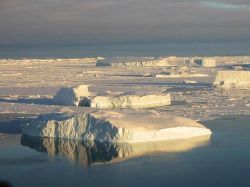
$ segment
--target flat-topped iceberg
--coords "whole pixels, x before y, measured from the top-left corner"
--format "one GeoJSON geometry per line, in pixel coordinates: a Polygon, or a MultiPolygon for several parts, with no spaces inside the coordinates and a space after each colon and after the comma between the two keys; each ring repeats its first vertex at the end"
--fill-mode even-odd
{"type": "Polygon", "coordinates": [[[59,90],[53,98],[54,103],[61,105],[66,105],[72,106],[70,105],[78,106],[87,100],[88,100],[88,98],[91,94],[88,90],[88,86],[86,85],[79,85],[81,86],[73,87],[64,87],[59,90]]]}
{"type": "Polygon", "coordinates": [[[164,106],[171,104],[171,98],[170,94],[160,93],[162,94],[153,94],[147,93],[143,94],[138,92],[125,93],[121,92],[108,92],[96,94],[96,96],[88,91],[88,86],[84,85],[81,85],[77,87],[67,87],[61,88],[53,98],[54,103],[61,105],[72,106],[84,107],[101,108],[150,108],[164,106]]]}
{"type": "Polygon", "coordinates": [[[219,71],[217,74],[216,78],[213,84],[217,87],[228,88],[248,88],[249,90],[250,86],[250,71],[219,71]]]}
{"type": "Polygon", "coordinates": [[[171,103],[171,98],[170,94],[159,94],[157,95],[132,95],[108,96],[96,96],[91,102],[91,107],[94,108],[150,108],[163,106],[170,105],[171,103]]]}
{"type": "Polygon", "coordinates": [[[122,67],[126,67],[143,66],[147,67],[164,66],[168,66],[168,58],[163,58],[145,57],[114,57],[112,58],[108,58],[100,60],[97,61],[96,66],[103,66],[122,67]]]}
{"type": "Polygon", "coordinates": [[[201,58],[203,59],[199,59],[195,60],[195,63],[201,65],[203,67],[216,67],[216,62],[215,58],[201,58]]]}
{"type": "Polygon", "coordinates": [[[206,135],[210,135],[211,131],[202,125],[192,120],[180,117],[169,115],[166,113],[158,113],[154,111],[141,111],[127,110],[118,112],[110,111],[98,111],[84,114],[66,115],[58,115],[42,116],[32,120],[28,123],[21,125],[22,132],[24,135],[59,138],[84,140],[106,142],[137,142],[158,141],[189,138],[206,135]]]}

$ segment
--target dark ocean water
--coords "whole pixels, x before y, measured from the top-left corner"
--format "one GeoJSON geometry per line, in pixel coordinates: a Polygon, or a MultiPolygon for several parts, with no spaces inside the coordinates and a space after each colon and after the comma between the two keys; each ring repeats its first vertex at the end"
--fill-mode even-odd
{"type": "Polygon", "coordinates": [[[105,57],[118,56],[165,56],[171,55],[180,56],[206,56],[241,55],[250,55],[250,46],[248,42],[242,43],[238,42],[232,43],[215,43],[211,42],[209,43],[171,43],[167,44],[135,45],[120,45],[98,46],[84,46],[72,47],[68,46],[52,47],[0,47],[0,58],[71,58],[92,57],[101,56],[105,57]]]}
{"type": "Polygon", "coordinates": [[[41,139],[34,139],[27,137],[16,136],[15,140],[9,141],[5,138],[5,143],[0,142],[0,180],[4,180],[8,181],[14,186],[117,186],[165,186],[169,186],[198,187],[205,186],[209,187],[214,186],[237,187],[250,185],[250,116],[244,117],[230,117],[218,120],[204,122],[205,125],[213,131],[211,138],[208,144],[177,152],[175,151],[162,152],[157,154],[143,154],[135,157],[122,160],[113,163],[112,160],[117,157],[117,151],[114,146],[106,144],[96,144],[93,149],[88,149],[88,145],[75,142],[67,142],[67,146],[63,146],[62,141],[41,141],[41,139]]]}

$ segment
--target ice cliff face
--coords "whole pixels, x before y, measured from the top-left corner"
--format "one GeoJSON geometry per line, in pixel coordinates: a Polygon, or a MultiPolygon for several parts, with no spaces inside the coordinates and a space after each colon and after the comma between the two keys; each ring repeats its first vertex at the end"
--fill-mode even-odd
{"type": "Polygon", "coordinates": [[[109,122],[105,120],[96,118],[89,114],[82,114],[84,115],[62,116],[52,116],[46,117],[42,116],[35,119],[26,124],[22,124],[21,126],[23,134],[26,135],[42,137],[47,137],[60,138],[73,139],[94,141],[109,142],[126,142],[131,140],[131,132],[125,129],[116,127],[109,122]]]}
{"type": "Polygon", "coordinates": [[[53,98],[54,103],[61,105],[73,105],[78,106],[82,103],[84,102],[88,102],[88,98],[91,94],[88,90],[88,86],[86,85],[79,85],[81,86],[73,87],[67,87],[61,88],[53,98]]]}
{"type": "Polygon", "coordinates": [[[228,88],[242,88],[246,89],[247,87],[249,90],[250,86],[250,71],[219,71],[217,74],[216,78],[213,84],[217,87],[228,88]]]}
{"type": "Polygon", "coordinates": [[[72,139],[106,142],[135,142],[158,141],[173,139],[180,139],[206,135],[210,135],[211,131],[195,121],[183,118],[171,116],[166,116],[160,117],[160,115],[150,112],[137,112],[132,111],[128,114],[115,112],[111,111],[111,112],[105,111],[107,112],[101,112],[72,115],[64,115],[60,116],[54,115],[46,116],[42,116],[32,120],[28,123],[21,125],[22,132],[24,135],[59,138],[72,139]]]}
{"type": "Polygon", "coordinates": [[[91,107],[94,108],[147,108],[158,107],[168,105],[172,104],[171,103],[171,99],[170,94],[167,94],[163,95],[149,95],[141,96],[133,95],[113,96],[96,96],[91,102],[91,107]]]}

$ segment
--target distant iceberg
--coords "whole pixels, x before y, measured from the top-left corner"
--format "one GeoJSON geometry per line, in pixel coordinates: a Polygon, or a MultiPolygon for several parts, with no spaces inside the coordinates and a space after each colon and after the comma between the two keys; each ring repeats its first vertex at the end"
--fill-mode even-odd
{"type": "Polygon", "coordinates": [[[103,66],[122,67],[136,67],[141,66],[148,67],[165,66],[169,66],[168,60],[170,59],[168,58],[163,58],[145,57],[112,57],[114,58],[110,58],[102,59],[97,61],[96,66],[103,66]]]}
{"type": "Polygon", "coordinates": [[[213,86],[224,88],[235,88],[250,89],[250,71],[237,71],[234,70],[230,71],[220,71],[218,72],[215,80],[213,84],[215,85],[213,86]]]}
{"type": "Polygon", "coordinates": [[[203,67],[207,67],[211,68],[212,67],[216,67],[216,62],[215,58],[204,58],[200,59],[196,59],[194,62],[197,64],[201,65],[203,67]]]}

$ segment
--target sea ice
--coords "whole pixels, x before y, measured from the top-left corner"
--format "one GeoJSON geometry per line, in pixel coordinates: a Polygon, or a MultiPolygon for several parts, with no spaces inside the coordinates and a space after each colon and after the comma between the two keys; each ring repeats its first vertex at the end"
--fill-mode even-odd
{"type": "Polygon", "coordinates": [[[183,72],[179,72],[181,73],[166,73],[156,74],[155,77],[158,78],[177,78],[186,77],[184,78],[191,77],[206,77],[209,75],[205,74],[189,73],[183,72]]]}

